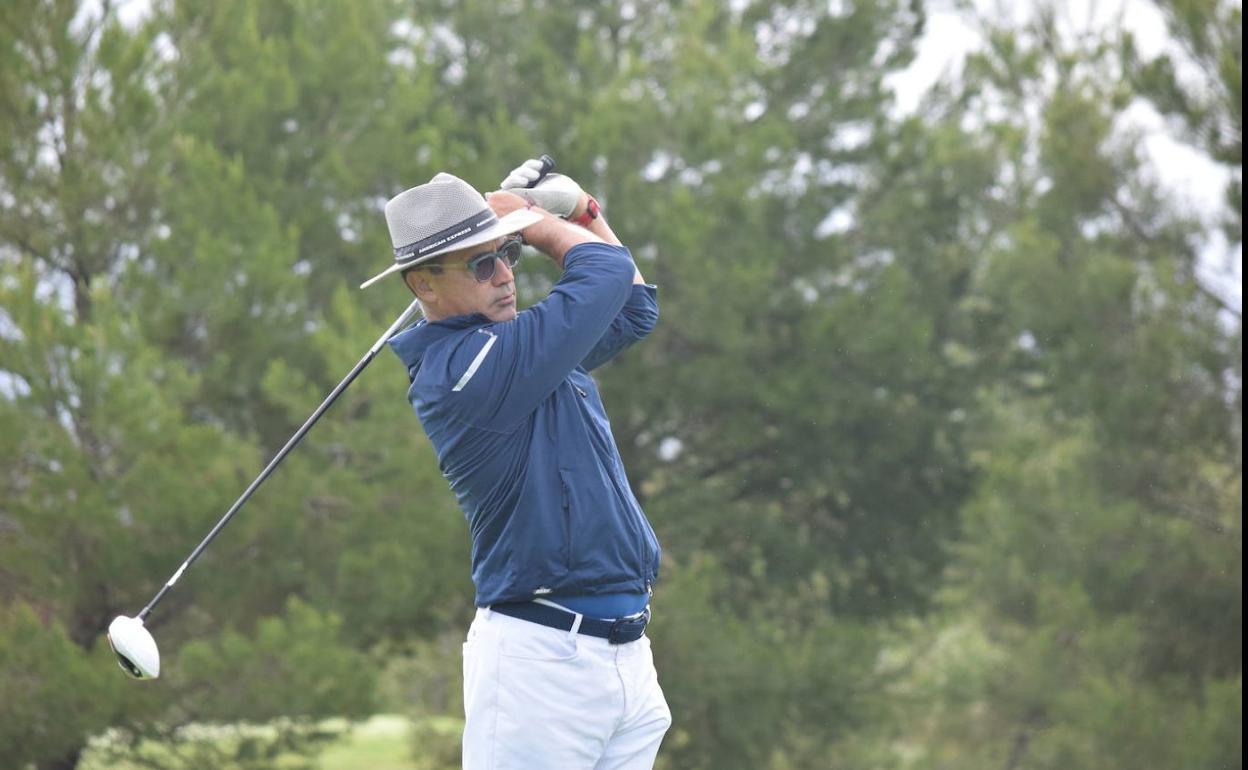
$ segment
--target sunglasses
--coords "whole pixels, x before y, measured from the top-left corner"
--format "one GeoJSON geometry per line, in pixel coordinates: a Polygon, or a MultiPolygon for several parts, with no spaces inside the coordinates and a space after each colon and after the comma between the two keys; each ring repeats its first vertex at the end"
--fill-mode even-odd
{"type": "MultiPolygon", "coordinates": [[[[473,276],[477,282],[483,283],[491,280],[495,276],[497,260],[504,260],[510,269],[517,264],[522,254],[522,242],[520,238],[509,238],[495,251],[484,252],[476,255],[462,264],[473,276]]],[[[433,272],[439,272],[447,265],[440,263],[436,263],[425,266],[433,272]]]]}

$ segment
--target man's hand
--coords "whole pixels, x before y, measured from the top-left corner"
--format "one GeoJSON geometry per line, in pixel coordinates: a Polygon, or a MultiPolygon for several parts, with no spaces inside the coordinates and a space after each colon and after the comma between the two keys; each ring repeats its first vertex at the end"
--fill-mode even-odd
{"type": "Polygon", "coordinates": [[[518,209],[531,208],[528,201],[513,192],[507,191],[499,191],[486,194],[487,203],[495,213],[500,218],[518,209]]]}
{"type": "MultiPolygon", "coordinates": [[[[501,191],[485,196],[499,216],[524,206],[526,201],[564,220],[574,220],[586,212],[590,197],[571,177],[550,173],[542,178],[543,160],[534,158],[527,161],[512,171],[501,183],[501,191]],[[538,179],[542,180],[533,189],[527,186],[538,179]]],[[[583,228],[569,223],[564,227],[551,227],[564,224],[552,218],[524,229],[523,237],[527,242],[550,256],[562,267],[563,256],[567,249],[579,242],[598,241],[618,246],[623,245],[602,216],[595,216],[583,228]],[[590,236],[585,238],[577,232],[590,236]]],[[[633,283],[642,284],[644,280],[638,269],[633,283]]]]}
{"type": "Polygon", "coordinates": [[[551,173],[546,175],[536,187],[531,188],[527,187],[541,176],[542,163],[541,159],[530,159],[513,170],[500,185],[500,190],[513,191],[533,202],[536,205],[564,219],[568,219],[584,210],[587,197],[583,189],[572,178],[559,174],[551,173]]]}
{"type": "MultiPolygon", "coordinates": [[[[602,238],[589,231],[555,217],[541,207],[533,206],[532,210],[540,212],[544,215],[542,219],[520,232],[526,242],[549,256],[562,268],[565,253],[573,246],[587,242],[603,242],[602,238]]],[[[497,216],[501,217],[516,210],[530,207],[530,203],[514,192],[504,190],[487,194],[486,199],[488,204],[497,216]]]]}
{"type": "Polygon", "coordinates": [[[539,158],[531,158],[510,172],[500,185],[500,189],[526,188],[533,184],[541,175],[544,162],[539,158]]]}

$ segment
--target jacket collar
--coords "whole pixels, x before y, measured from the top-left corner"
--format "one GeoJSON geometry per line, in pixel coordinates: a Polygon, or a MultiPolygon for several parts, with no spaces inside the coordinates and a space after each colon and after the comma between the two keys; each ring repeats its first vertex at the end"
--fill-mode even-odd
{"type": "Polygon", "coordinates": [[[409,379],[413,379],[427,352],[433,345],[464,330],[488,325],[494,322],[486,316],[479,313],[455,316],[432,322],[422,319],[415,325],[391,337],[387,343],[408,370],[409,379]]]}

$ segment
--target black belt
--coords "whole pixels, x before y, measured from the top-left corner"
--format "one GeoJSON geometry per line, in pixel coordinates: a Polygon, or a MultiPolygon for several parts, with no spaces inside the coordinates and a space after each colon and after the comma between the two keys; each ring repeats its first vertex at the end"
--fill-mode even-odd
{"type": "MultiPolygon", "coordinates": [[[[648,606],[642,613],[614,620],[597,619],[583,616],[578,631],[579,633],[606,639],[612,644],[620,644],[632,642],[641,638],[650,618],[650,611],[648,606]]],[[[501,614],[569,632],[574,626],[576,614],[546,605],[528,602],[491,605],[490,609],[501,614]]]]}

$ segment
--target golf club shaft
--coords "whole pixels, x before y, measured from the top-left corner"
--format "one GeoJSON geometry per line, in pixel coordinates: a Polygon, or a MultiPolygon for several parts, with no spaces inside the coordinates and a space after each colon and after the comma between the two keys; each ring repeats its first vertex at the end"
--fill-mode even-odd
{"type": "Polygon", "coordinates": [[[377,341],[294,434],[235,502],[154,597],[138,615],[138,621],[144,621],[153,609],[213,540],[256,490],[309,431],[322,415],[373,359],[387,340],[403,327],[419,310],[419,300],[414,300],[404,312],[377,341]]]}

